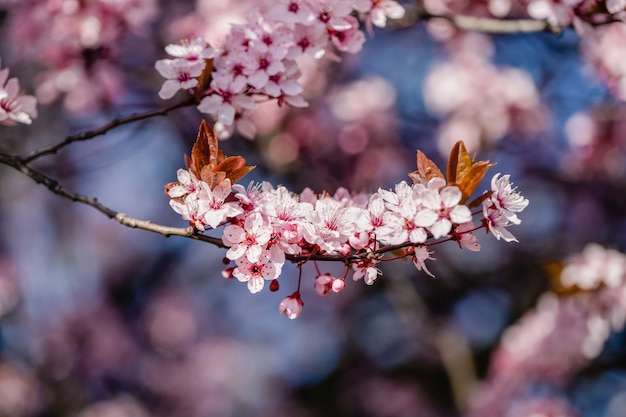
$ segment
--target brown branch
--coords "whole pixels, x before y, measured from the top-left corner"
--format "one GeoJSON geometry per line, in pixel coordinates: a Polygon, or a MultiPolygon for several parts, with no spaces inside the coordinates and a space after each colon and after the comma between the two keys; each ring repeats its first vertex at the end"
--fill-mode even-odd
{"type": "Polygon", "coordinates": [[[24,159],[17,156],[8,155],[0,153],[0,163],[10,166],[31,179],[37,183],[42,184],[52,192],[64,198],[90,206],[94,208],[109,218],[115,220],[121,224],[128,227],[141,229],[160,234],[167,237],[172,236],[179,236],[207,242],[219,247],[226,248],[221,239],[200,234],[194,229],[190,227],[186,228],[180,228],[161,225],[147,221],[137,219],[116,211],[103,205],[95,198],[71,192],[56,181],[50,177],[34,169],[28,165],[24,159]]]}
{"type": "Polygon", "coordinates": [[[444,19],[450,22],[461,30],[474,31],[493,34],[516,34],[525,33],[548,32],[555,34],[561,33],[566,27],[555,25],[543,20],[525,19],[503,19],[479,17],[463,15],[441,16],[433,16],[429,18],[435,18],[444,19]]]}
{"type": "MultiPolygon", "coordinates": [[[[513,34],[528,33],[547,32],[555,34],[560,34],[566,29],[572,28],[572,25],[554,25],[545,20],[540,20],[528,18],[511,18],[511,19],[454,14],[433,14],[424,9],[423,5],[417,4],[414,8],[407,7],[404,18],[390,21],[390,26],[395,27],[405,27],[410,26],[420,21],[439,19],[448,21],[459,29],[469,31],[474,31],[493,34],[513,34]]],[[[593,26],[600,26],[618,21],[607,14],[606,20],[595,22],[591,22],[581,15],[581,18],[593,26]]]]}
{"type": "Polygon", "coordinates": [[[29,154],[24,156],[21,161],[26,164],[46,155],[54,154],[64,147],[72,143],[80,141],[84,141],[106,133],[110,130],[123,125],[157,116],[165,115],[173,110],[191,105],[195,103],[195,99],[191,97],[186,100],[174,104],[163,108],[142,113],[135,113],[128,116],[114,119],[99,128],[74,135],[66,137],[63,141],[42,149],[34,151],[29,154]]]}

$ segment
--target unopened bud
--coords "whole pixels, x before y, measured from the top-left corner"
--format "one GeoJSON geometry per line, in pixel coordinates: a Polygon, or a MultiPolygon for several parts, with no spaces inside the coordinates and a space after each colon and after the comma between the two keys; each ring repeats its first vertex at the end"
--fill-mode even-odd
{"type": "Polygon", "coordinates": [[[345,281],[342,279],[335,279],[332,283],[332,291],[336,293],[338,293],[342,291],[345,287],[345,281]]]}
{"type": "Polygon", "coordinates": [[[303,302],[298,291],[296,291],[291,295],[287,297],[282,300],[279,306],[279,312],[284,315],[290,319],[295,319],[299,317],[302,311],[303,306],[303,302]]]}
{"type": "Polygon", "coordinates": [[[222,276],[226,279],[231,279],[233,276],[233,272],[235,268],[236,267],[229,267],[231,268],[227,268],[222,271],[222,276]]]}

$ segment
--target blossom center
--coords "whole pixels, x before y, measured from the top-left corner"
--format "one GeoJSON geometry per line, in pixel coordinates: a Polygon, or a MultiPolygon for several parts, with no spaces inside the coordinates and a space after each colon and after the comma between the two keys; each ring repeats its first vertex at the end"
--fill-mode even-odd
{"type": "Polygon", "coordinates": [[[297,2],[290,2],[290,4],[288,6],[288,11],[292,13],[297,13],[299,10],[299,6],[297,2]]]}

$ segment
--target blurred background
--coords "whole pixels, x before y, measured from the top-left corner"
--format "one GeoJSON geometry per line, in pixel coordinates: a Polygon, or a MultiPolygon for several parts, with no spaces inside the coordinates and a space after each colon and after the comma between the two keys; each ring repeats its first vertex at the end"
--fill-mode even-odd
{"type": "MultiPolygon", "coordinates": [[[[296,109],[265,104],[251,116],[259,131],[254,141],[236,136],[219,144],[228,155],[242,155],[256,167],[250,179],[286,185],[290,189],[373,191],[393,186],[415,170],[415,153],[418,148],[444,168],[452,143],[462,139],[471,153],[497,163],[479,189],[486,189],[493,173],[508,173],[531,205],[521,214],[522,224],[510,229],[521,243],[504,243],[489,235],[478,234],[481,251],[474,253],[450,243],[436,248],[436,261],[428,264],[436,279],[416,270],[411,262],[386,263],[374,286],[348,282],[344,292],[320,298],[313,289],[314,267],[304,266],[304,312],[297,321],[279,315],[277,304],[294,289],[298,270],[285,266],[279,292],[251,295],[243,284],[222,278],[224,251],[200,242],[125,228],[89,207],[60,198],[14,170],[0,167],[0,416],[142,417],[147,416],[404,416],[617,417],[626,415],[626,340],[621,319],[626,310],[621,294],[626,244],[626,88],[619,87],[626,69],[626,32],[621,22],[601,27],[593,37],[575,32],[491,35],[457,30],[446,20],[413,20],[409,17],[369,36],[360,54],[333,61],[302,62],[308,109],[296,109]],[[567,290],[558,281],[562,271],[600,281],[612,273],[620,283],[593,291],[567,290]]],[[[197,34],[218,43],[233,22],[242,22],[253,1],[167,0],[0,0],[0,57],[25,90],[39,97],[39,116],[31,126],[0,127],[0,151],[20,155],[56,143],[68,135],[99,127],[116,117],[166,106],[156,95],[163,81],[153,63],[165,57],[163,46],[197,34]],[[105,14],[97,4],[110,3],[105,14]]],[[[202,115],[194,108],[183,108],[167,115],[123,126],[93,140],[75,144],[36,162],[37,167],[71,190],[97,198],[104,205],[137,218],[180,227],[186,224],[170,208],[162,186],[174,179],[194,141],[202,115]]],[[[447,1],[445,12],[487,15],[484,1],[447,1]]],[[[323,265],[324,272],[343,274],[342,265],[323,265]]],[[[514,7],[510,17],[525,17],[514,7]]]]}

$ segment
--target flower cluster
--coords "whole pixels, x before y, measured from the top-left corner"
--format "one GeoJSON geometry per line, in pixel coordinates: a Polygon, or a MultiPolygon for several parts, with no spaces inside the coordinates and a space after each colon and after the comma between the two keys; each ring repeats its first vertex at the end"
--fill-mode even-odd
{"type": "Polygon", "coordinates": [[[157,0],[92,0],[88,1],[70,0],[20,0],[8,10],[9,22],[8,38],[19,53],[29,57],[46,68],[37,79],[35,84],[36,94],[40,103],[50,103],[62,97],[66,108],[70,111],[80,113],[97,107],[100,103],[113,101],[119,98],[123,89],[122,72],[111,62],[118,54],[123,39],[130,33],[138,33],[145,31],[148,22],[154,19],[158,13],[157,0]]]}
{"type": "MultiPolygon", "coordinates": [[[[297,82],[301,74],[296,59],[305,54],[317,59],[325,55],[337,58],[336,51],[356,54],[361,48],[366,36],[359,28],[359,20],[352,14],[357,13],[371,32],[372,25],[385,27],[387,17],[398,18],[404,16],[404,8],[392,0],[282,0],[262,15],[258,10],[249,14],[246,24],[234,25],[220,47],[212,47],[202,38],[184,41],[179,45],[167,45],[166,52],[175,58],[156,61],[156,67],[160,74],[167,79],[159,93],[162,99],[171,98],[178,89],[196,88],[202,97],[197,110],[214,116],[217,120],[216,129],[226,136],[232,132],[234,122],[245,117],[247,111],[256,108],[258,101],[273,99],[280,105],[286,104],[296,107],[304,107],[308,105],[302,95],[303,87],[297,82]]],[[[242,126],[237,127],[245,133],[242,126]]]]}
{"type": "MultiPolygon", "coordinates": [[[[372,194],[352,193],[342,187],[333,194],[316,194],[308,188],[298,195],[283,186],[275,187],[268,183],[250,184],[247,188],[233,182],[249,171],[242,157],[227,157],[217,151],[215,135],[210,136],[208,148],[213,150],[206,159],[201,153],[208,127],[204,122],[192,153],[193,159],[187,159],[189,170],[179,169],[177,182],[166,185],[166,193],[170,198],[170,206],[196,229],[202,231],[223,226],[222,244],[229,249],[225,257],[236,265],[227,269],[223,275],[246,282],[251,294],[263,290],[266,281],[271,281],[276,289],[284,263],[288,260],[302,264],[312,259],[343,261],[347,266],[344,276],[339,278],[319,273],[315,282],[316,291],[322,295],[342,290],[351,266],[354,281],[362,279],[369,285],[373,284],[380,273],[377,264],[383,261],[385,253],[395,250],[403,250],[402,258],[410,257],[418,269],[432,275],[424,262],[431,258],[430,241],[453,240],[474,251],[480,248],[472,232],[483,227],[498,239],[517,241],[508,230],[508,226],[521,223],[517,216],[529,203],[510,183],[509,175],[496,174],[491,181],[491,190],[466,205],[467,199],[490,165],[485,160],[474,164],[460,141],[453,152],[458,161],[450,163],[451,178],[446,181],[440,171],[422,153],[418,151],[418,171],[410,174],[413,184],[402,181],[392,190],[380,189],[372,194]],[[474,214],[483,216],[480,226],[475,227],[472,220],[474,214]],[[470,207],[483,207],[472,214],[470,207]]],[[[283,305],[300,306],[299,289],[283,305]]],[[[293,308],[281,307],[281,311],[290,311],[289,317],[294,318],[293,308]]]]}
{"type": "Polygon", "coordinates": [[[623,328],[626,321],[626,255],[591,242],[579,253],[568,258],[559,277],[559,286],[568,292],[560,296],[553,292],[547,292],[540,297],[535,308],[527,313],[504,333],[500,347],[495,352],[489,382],[477,398],[470,416],[495,415],[519,415],[510,411],[517,401],[532,402],[535,397],[528,398],[528,388],[541,379],[559,386],[571,376],[601,354],[605,343],[612,333],[623,328]]]}
{"type": "Polygon", "coordinates": [[[31,124],[33,118],[37,117],[36,101],[35,97],[28,95],[24,95],[20,93],[19,79],[15,78],[8,79],[9,73],[9,69],[0,69],[0,124],[9,125],[13,125],[17,123],[31,124]]]}
{"type": "Polygon", "coordinates": [[[425,105],[432,114],[442,119],[438,134],[440,149],[447,149],[459,137],[463,137],[469,149],[478,149],[482,141],[495,143],[511,133],[532,134],[542,131],[546,124],[546,107],[541,101],[539,92],[531,76],[523,69],[493,64],[489,52],[494,47],[488,38],[478,34],[468,34],[459,37],[451,60],[433,65],[426,78],[424,86],[425,105]]]}

